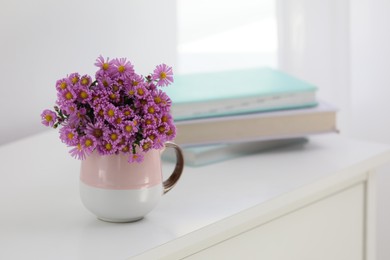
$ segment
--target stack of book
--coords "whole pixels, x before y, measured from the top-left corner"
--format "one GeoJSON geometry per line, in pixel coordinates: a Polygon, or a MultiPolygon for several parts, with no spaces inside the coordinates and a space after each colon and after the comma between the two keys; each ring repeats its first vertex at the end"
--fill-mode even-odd
{"type": "MultiPolygon", "coordinates": [[[[336,108],[316,100],[317,87],[278,70],[267,68],[250,69],[230,71],[181,75],[176,76],[174,84],[166,90],[172,101],[172,112],[177,128],[177,134],[175,142],[182,147],[187,165],[197,166],[289,144],[304,143],[309,135],[336,131],[336,108]]],[[[168,154],[164,157],[168,159],[172,156],[168,154]]]]}

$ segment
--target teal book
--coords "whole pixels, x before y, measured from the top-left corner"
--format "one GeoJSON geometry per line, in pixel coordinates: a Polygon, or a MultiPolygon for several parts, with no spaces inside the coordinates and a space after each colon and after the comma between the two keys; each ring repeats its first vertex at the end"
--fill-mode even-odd
{"type": "Polygon", "coordinates": [[[222,116],[267,111],[308,107],[317,105],[315,95],[317,87],[307,82],[287,74],[279,70],[268,68],[254,68],[250,69],[235,70],[216,72],[176,75],[174,79],[174,83],[165,90],[172,100],[172,113],[175,121],[222,116]]]}

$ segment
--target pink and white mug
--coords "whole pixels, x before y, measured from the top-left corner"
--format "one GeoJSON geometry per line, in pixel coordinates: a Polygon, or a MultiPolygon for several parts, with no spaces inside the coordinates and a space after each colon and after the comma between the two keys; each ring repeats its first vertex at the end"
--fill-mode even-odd
{"type": "Polygon", "coordinates": [[[167,193],[177,182],[182,174],[184,163],[183,155],[180,147],[171,142],[166,142],[165,147],[174,149],[176,154],[176,163],[174,171],[167,180],[163,181],[161,162],[161,156],[162,150],[150,150],[144,156],[144,160],[140,163],[128,163],[128,155],[121,154],[104,156],[94,153],[81,162],[80,181],[80,195],[84,206],[101,220],[112,222],[130,222],[140,220],[155,207],[158,203],[163,194],[167,193]]]}

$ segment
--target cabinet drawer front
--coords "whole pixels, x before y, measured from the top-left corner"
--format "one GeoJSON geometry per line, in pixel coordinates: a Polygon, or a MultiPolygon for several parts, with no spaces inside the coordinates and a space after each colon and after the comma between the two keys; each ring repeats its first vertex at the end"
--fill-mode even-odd
{"type": "Polygon", "coordinates": [[[227,237],[224,241],[189,256],[184,259],[231,259],[304,260],[339,260],[356,260],[363,259],[365,204],[365,185],[361,183],[292,212],[231,238],[227,237]]]}

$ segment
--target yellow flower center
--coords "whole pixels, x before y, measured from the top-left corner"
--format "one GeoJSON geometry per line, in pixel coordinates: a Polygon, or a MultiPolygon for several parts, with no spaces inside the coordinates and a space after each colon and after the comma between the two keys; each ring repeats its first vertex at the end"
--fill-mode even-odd
{"type": "Polygon", "coordinates": [[[152,134],[153,135],[149,135],[148,138],[152,140],[152,141],[155,140],[156,136],[152,134]]]}
{"type": "Polygon", "coordinates": [[[79,80],[80,79],[76,76],[74,76],[71,81],[72,81],[73,84],[77,83],[79,80]]]}
{"type": "Polygon", "coordinates": [[[122,73],[125,71],[125,67],[122,65],[121,64],[118,68],[118,70],[121,74],[122,73]]]}
{"type": "Polygon", "coordinates": [[[80,96],[83,100],[84,99],[88,98],[88,94],[84,91],[82,91],[80,92],[80,96]]]}
{"type": "Polygon", "coordinates": [[[165,72],[161,72],[160,75],[161,80],[162,79],[166,79],[167,78],[167,74],[165,72]]]}
{"type": "Polygon", "coordinates": [[[86,139],[85,142],[85,146],[88,147],[92,145],[93,144],[92,140],[88,139],[86,139]]]}
{"type": "Polygon", "coordinates": [[[72,133],[68,133],[67,136],[69,140],[72,140],[74,138],[74,134],[72,133]]]}
{"type": "Polygon", "coordinates": [[[131,114],[132,113],[128,110],[124,111],[124,113],[125,116],[130,116],[131,114]]]}
{"type": "Polygon", "coordinates": [[[158,130],[160,133],[164,133],[165,131],[165,127],[164,126],[160,126],[159,128],[158,126],[158,130]]]}
{"type": "Polygon", "coordinates": [[[142,95],[140,96],[144,95],[144,92],[142,88],[141,88],[137,89],[137,91],[138,95],[142,95]]]}
{"type": "Polygon", "coordinates": [[[123,152],[128,152],[129,151],[129,147],[128,146],[124,146],[122,149],[123,152]]]}
{"type": "Polygon", "coordinates": [[[115,114],[114,110],[110,109],[111,110],[108,110],[107,114],[109,117],[113,117],[115,114]]]}
{"type": "Polygon", "coordinates": [[[149,107],[148,110],[149,113],[154,114],[155,113],[155,109],[153,107],[149,107]]]}
{"type": "Polygon", "coordinates": [[[161,118],[162,122],[167,122],[168,121],[168,117],[165,115],[161,118]]]}
{"type": "Polygon", "coordinates": [[[73,97],[73,96],[71,92],[67,92],[65,95],[65,97],[67,100],[71,100],[73,97]]]}
{"type": "Polygon", "coordinates": [[[118,137],[117,134],[113,133],[110,135],[111,140],[115,141],[115,139],[116,141],[118,137]]]}
{"type": "Polygon", "coordinates": [[[66,82],[62,82],[60,85],[61,90],[62,89],[65,89],[67,87],[67,83],[66,82]]]}
{"type": "Polygon", "coordinates": [[[105,146],[105,149],[109,151],[112,149],[112,145],[109,143],[108,142],[105,146]]]}
{"type": "Polygon", "coordinates": [[[127,132],[131,132],[133,128],[131,125],[127,125],[126,124],[125,129],[127,132]]]}
{"type": "Polygon", "coordinates": [[[154,98],[154,100],[156,104],[160,104],[162,101],[162,99],[158,96],[154,98]]]}
{"type": "Polygon", "coordinates": [[[139,82],[134,80],[132,83],[132,86],[136,86],[140,83],[139,82]]]}
{"type": "Polygon", "coordinates": [[[95,129],[93,133],[94,133],[94,136],[99,138],[100,137],[104,134],[103,133],[101,129],[95,129]]]}
{"type": "Polygon", "coordinates": [[[47,114],[46,116],[45,114],[45,119],[47,122],[51,122],[53,118],[52,117],[51,115],[47,114]]]}
{"type": "Polygon", "coordinates": [[[83,78],[81,81],[81,85],[86,86],[89,82],[90,81],[86,78],[83,78]]]}
{"type": "Polygon", "coordinates": [[[149,149],[151,145],[150,142],[147,142],[143,144],[142,147],[145,151],[146,150],[149,149]]]}
{"type": "Polygon", "coordinates": [[[117,85],[113,85],[112,88],[114,92],[118,91],[119,90],[119,86],[117,85]]]}
{"type": "Polygon", "coordinates": [[[109,96],[111,100],[115,100],[117,96],[115,95],[117,94],[111,93],[109,96]]]}
{"type": "Polygon", "coordinates": [[[123,120],[119,117],[115,120],[117,124],[120,124],[122,121],[123,120]]]}
{"type": "Polygon", "coordinates": [[[103,63],[102,68],[104,70],[108,70],[109,68],[109,64],[107,63],[103,63]]]}

